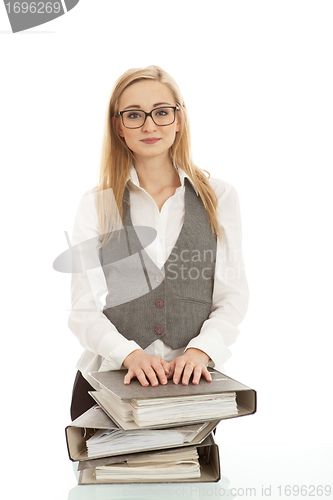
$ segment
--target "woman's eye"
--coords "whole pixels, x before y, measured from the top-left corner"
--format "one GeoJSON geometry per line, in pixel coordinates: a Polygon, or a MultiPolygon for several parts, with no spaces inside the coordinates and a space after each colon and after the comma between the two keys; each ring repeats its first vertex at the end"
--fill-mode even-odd
{"type": "Polygon", "coordinates": [[[166,116],[168,115],[168,111],[166,110],[158,110],[160,111],[156,112],[156,115],[159,116],[166,116]]]}
{"type": "Polygon", "coordinates": [[[127,118],[132,119],[136,119],[140,118],[140,114],[136,113],[131,113],[127,115],[127,118]]]}

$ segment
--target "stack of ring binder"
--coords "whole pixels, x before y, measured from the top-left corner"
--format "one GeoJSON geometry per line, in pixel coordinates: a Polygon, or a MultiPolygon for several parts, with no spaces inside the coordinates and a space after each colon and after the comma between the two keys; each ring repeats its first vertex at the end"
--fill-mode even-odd
{"type": "Polygon", "coordinates": [[[67,426],[65,431],[69,456],[72,461],[78,461],[79,484],[150,483],[185,482],[218,482],[221,477],[219,450],[213,438],[213,431],[223,419],[254,414],[256,410],[256,391],[209,367],[212,382],[202,379],[198,385],[173,384],[171,380],[165,385],[142,387],[138,380],[134,379],[128,386],[123,384],[124,370],[90,373],[99,389],[90,393],[97,404],[67,426]]]}

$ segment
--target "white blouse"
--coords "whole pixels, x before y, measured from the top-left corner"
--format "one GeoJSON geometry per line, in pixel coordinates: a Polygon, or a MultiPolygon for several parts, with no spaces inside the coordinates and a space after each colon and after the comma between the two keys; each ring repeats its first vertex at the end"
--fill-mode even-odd
{"type": "MultiPolygon", "coordinates": [[[[223,241],[218,240],[211,313],[202,326],[200,333],[181,349],[173,350],[163,340],[157,339],[145,349],[146,354],[159,356],[169,362],[186,351],[189,347],[201,349],[211,358],[209,365],[220,371],[224,371],[223,363],[231,356],[229,347],[236,339],[239,332],[238,326],[246,314],[249,296],[242,255],[240,210],[237,192],[233,186],[225,181],[210,178],[210,182],[218,197],[218,215],[223,241]]],[[[73,273],[71,290],[72,308],[68,321],[69,327],[85,349],[77,365],[85,378],[94,386],[94,380],[89,376],[88,372],[121,369],[123,361],[131,352],[141,347],[134,341],[126,339],[102,312],[105,304],[105,297],[108,291],[104,274],[100,261],[98,220],[95,205],[95,188],[84,194],[80,202],[75,220],[71,242],[72,247],[92,238],[96,241],[91,258],[96,262],[93,268],[80,273],[73,273]]],[[[187,175],[182,169],[178,171],[181,183],[173,195],[165,202],[160,212],[154,200],[140,185],[135,168],[132,166],[130,172],[131,187],[130,192],[130,207],[133,226],[148,226],[157,230],[157,237],[145,250],[158,267],[162,268],[176,242],[183,223],[185,210],[184,199],[185,190],[184,179],[187,175]]],[[[189,252],[184,262],[191,266],[191,256],[189,252]]]]}

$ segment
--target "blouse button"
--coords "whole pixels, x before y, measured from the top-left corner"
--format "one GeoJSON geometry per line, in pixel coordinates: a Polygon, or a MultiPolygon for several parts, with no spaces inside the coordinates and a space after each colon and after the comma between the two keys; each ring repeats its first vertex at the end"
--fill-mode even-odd
{"type": "Polygon", "coordinates": [[[160,283],[162,282],[164,278],[163,279],[163,275],[157,275],[156,277],[156,281],[160,283]]]}
{"type": "Polygon", "coordinates": [[[156,307],[161,308],[163,307],[164,303],[162,300],[157,300],[155,303],[156,307]]]}
{"type": "Polygon", "coordinates": [[[162,334],[163,332],[163,328],[160,326],[156,327],[155,328],[155,333],[158,334],[162,334]]]}

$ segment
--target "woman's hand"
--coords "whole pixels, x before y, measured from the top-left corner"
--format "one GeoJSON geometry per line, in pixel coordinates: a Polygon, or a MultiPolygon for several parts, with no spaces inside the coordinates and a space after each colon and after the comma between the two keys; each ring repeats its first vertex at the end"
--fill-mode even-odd
{"type": "Polygon", "coordinates": [[[193,372],[193,384],[198,384],[202,375],[209,383],[212,379],[206,367],[209,359],[209,356],[201,350],[193,348],[189,348],[183,355],[176,358],[170,363],[170,372],[167,378],[173,378],[173,382],[177,384],[179,383],[182,373],[183,375],[182,381],[183,385],[188,385],[190,377],[193,372]]]}
{"type": "Polygon", "coordinates": [[[147,355],[142,349],[137,349],[127,356],[123,362],[123,364],[128,370],[128,371],[124,378],[124,384],[129,384],[132,378],[136,377],[138,379],[142,386],[148,386],[150,381],[152,386],[158,386],[158,378],[162,385],[167,384],[167,376],[170,371],[170,363],[157,356],[153,356],[147,355]]]}

